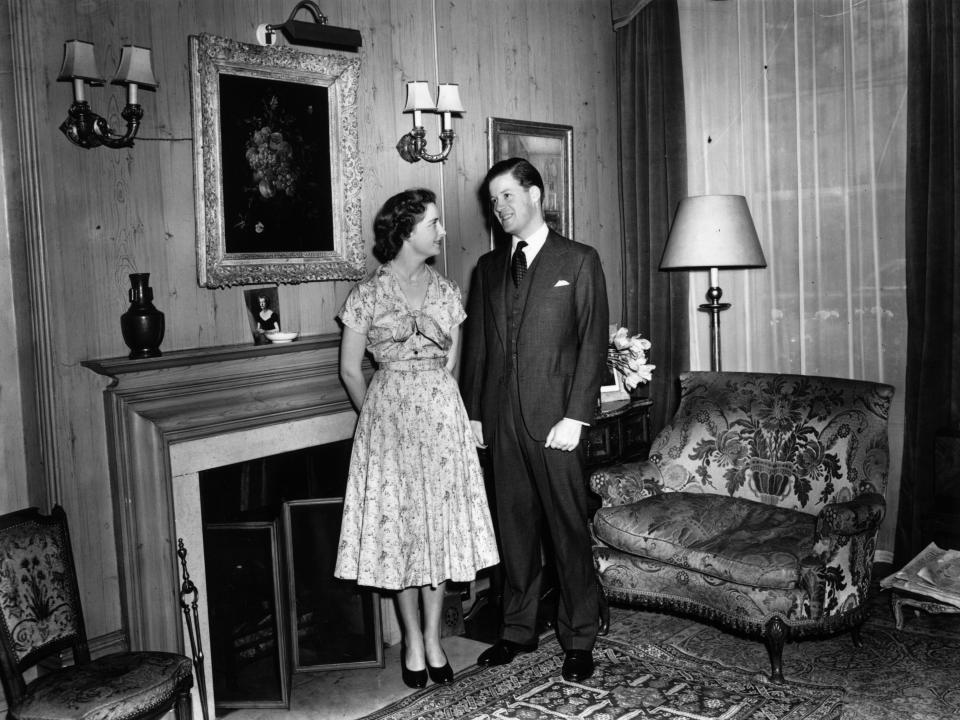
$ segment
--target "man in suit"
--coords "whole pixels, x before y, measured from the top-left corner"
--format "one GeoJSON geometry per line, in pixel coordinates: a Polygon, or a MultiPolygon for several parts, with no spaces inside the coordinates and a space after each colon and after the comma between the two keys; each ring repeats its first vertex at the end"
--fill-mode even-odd
{"type": "Polygon", "coordinates": [[[567,239],[547,227],[542,212],[543,182],[539,172],[526,159],[512,158],[493,165],[484,181],[493,214],[512,241],[480,257],[471,290],[462,358],[462,390],[478,446],[490,445],[503,574],[503,617],[499,640],[477,658],[479,666],[503,665],[537,647],[536,623],[542,576],[541,533],[546,531],[554,554],[559,595],[557,630],[565,655],[562,675],[569,680],[584,680],[593,673],[592,651],[598,628],[598,592],[589,537],[584,459],[580,443],[582,428],[592,422],[605,366],[608,337],[608,311],[605,280],[596,249],[567,239]]]}

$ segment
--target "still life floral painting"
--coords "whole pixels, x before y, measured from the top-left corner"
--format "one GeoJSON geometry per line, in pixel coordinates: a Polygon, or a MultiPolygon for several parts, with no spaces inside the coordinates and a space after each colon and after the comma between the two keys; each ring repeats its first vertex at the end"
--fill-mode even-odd
{"type": "Polygon", "coordinates": [[[360,77],[360,58],[340,53],[302,52],[289,47],[254,45],[203,33],[189,38],[191,101],[194,141],[194,190],[197,236],[197,280],[203,288],[361,278],[365,272],[365,250],[361,229],[362,167],[360,163],[357,91],[360,77]]]}
{"type": "Polygon", "coordinates": [[[225,246],[228,253],[305,252],[333,250],[333,228],[327,107],[327,87],[233,75],[220,75],[224,221],[225,246]]]}

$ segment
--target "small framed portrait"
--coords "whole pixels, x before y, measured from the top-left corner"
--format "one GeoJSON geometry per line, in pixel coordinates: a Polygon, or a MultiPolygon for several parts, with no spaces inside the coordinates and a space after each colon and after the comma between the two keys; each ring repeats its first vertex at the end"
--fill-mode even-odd
{"type": "Polygon", "coordinates": [[[266,287],[262,288],[248,289],[243,290],[244,302],[249,320],[252,335],[255,344],[268,344],[269,342],[266,336],[267,332],[278,332],[282,330],[279,306],[279,295],[277,287],[266,287]]]}

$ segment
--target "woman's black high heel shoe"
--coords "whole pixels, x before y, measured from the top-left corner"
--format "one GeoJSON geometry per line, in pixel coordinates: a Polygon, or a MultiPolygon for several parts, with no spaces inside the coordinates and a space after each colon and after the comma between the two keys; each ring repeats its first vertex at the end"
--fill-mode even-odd
{"type": "Polygon", "coordinates": [[[434,683],[441,684],[448,684],[453,682],[454,678],[454,673],[448,661],[442,667],[436,668],[432,666],[427,661],[427,669],[430,678],[434,683]]]}
{"type": "Polygon", "coordinates": [[[425,688],[428,677],[428,673],[426,669],[417,671],[412,671],[407,668],[405,658],[405,650],[401,649],[401,669],[403,682],[409,687],[415,689],[425,688]]]}

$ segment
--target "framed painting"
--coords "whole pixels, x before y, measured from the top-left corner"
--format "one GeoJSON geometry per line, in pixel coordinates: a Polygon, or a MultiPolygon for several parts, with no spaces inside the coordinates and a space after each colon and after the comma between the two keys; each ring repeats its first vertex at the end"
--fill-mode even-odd
{"type": "Polygon", "coordinates": [[[341,54],[306,53],[286,47],[251,45],[207,34],[190,37],[191,98],[192,102],[198,283],[205,287],[271,283],[295,283],[318,280],[359,279],[365,271],[360,208],[362,170],[359,158],[357,93],[361,60],[341,54]]]}
{"type": "Polygon", "coordinates": [[[545,220],[549,227],[565,237],[573,239],[573,161],[572,144],[573,130],[572,126],[489,117],[487,130],[488,140],[488,167],[505,158],[520,157],[527,159],[540,173],[544,183],[542,206],[545,220]]]}
{"type": "Polygon", "coordinates": [[[359,587],[356,582],[340,580],[334,574],[343,508],[342,498],[292,500],[283,503],[283,522],[286,548],[289,622],[294,672],[384,666],[379,594],[369,588],[359,587]]]}

